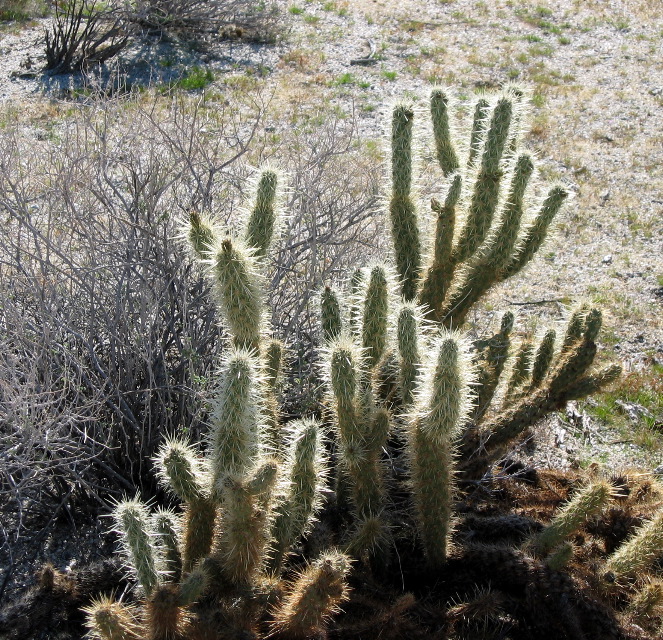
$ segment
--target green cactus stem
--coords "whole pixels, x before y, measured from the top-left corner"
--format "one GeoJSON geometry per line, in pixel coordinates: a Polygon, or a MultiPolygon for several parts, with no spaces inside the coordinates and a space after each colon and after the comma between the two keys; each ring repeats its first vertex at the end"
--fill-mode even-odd
{"type": "Polygon", "coordinates": [[[247,224],[245,237],[246,245],[254,250],[254,255],[263,260],[266,256],[273,237],[278,217],[276,203],[278,176],[274,170],[269,169],[262,172],[255,189],[255,198],[247,224]]]}
{"type": "Polygon", "coordinates": [[[160,581],[159,575],[156,566],[155,552],[152,543],[153,533],[147,508],[139,499],[120,501],[116,506],[113,515],[118,531],[122,536],[122,540],[125,547],[125,551],[130,560],[130,566],[134,569],[139,582],[147,597],[149,597],[160,581]]]}
{"type": "Polygon", "coordinates": [[[387,343],[387,332],[389,316],[389,288],[387,272],[383,266],[375,266],[371,270],[363,304],[362,327],[362,343],[367,371],[373,370],[384,355],[387,343]]]}
{"type": "Polygon", "coordinates": [[[428,268],[421,286],[419,301],[424,308],[429,318],[437,321],[441,320],[440,310],[452,280],[453,272],[453,264],[451,260],[451,256],[456,219],[456,209],[460,197],[462,185],[462,177],[456,173],[451,179],[443,205],[433,198],[431,202],[431,208],[437,216],[432,264],[428,268]]]}
{"type": "Polygon", "coordinates": [[[321,492],[326,474],[320,424],[316,420],[302,419],[290,423],[292,438],[285,466],[289,471],[289,483],[286,496],[276,508],[276,515],[272,528],[273,541],[269,564],[270,573],[278,574],[288,552],[298,540],[307,533],[322,503],[321,492]]]}
{"type": "Polygon", "coordinates": [[[327,344],[339,338],[341,334],[342,328],[341,298],[339,292],[326,285],[320,297],[320,319],[322,331],[323,342],[327,344]]]}
{"type": "Polygon", "coordinates": [[[421,330],[421,314],[418,307],[410,303],[405,303],[398,314],[397,333],[398,346],[400,357],[399,383],[404,407],[409,407],[414,402],[414,394],[421,358],[419,347],[419,337],[421,330]]]}
{"type": "Polygon", "coordinates": [[[450,98],[447,91],[440,89],[435,89],[431,92],[430,103],[430,108],[436,152],[438,163],[445,177],[457,170],[459,166],[459,162],[451,135],[449,114],[450,108],[450,98]]]}
{"type": "Polygon", "coordinates": [[[179,586],[179,590],[177,602],[179,607],[188,607],[198,600],[205,592],[209,585],[209,577],[203,566],[199,564],[190,572],[186,576],[179,586]]]}
{"type": "Polygon", "coordinates": [[[402,296],[407,302],[416,298],[421,266],[421,244],[415,204],[411,196],[412,178],[412,133],[414,113],[410,106],[398,105],[394,108],[392,123],[392,193],[389,208],[397,271],[402,284],[402,296]]]}
{"type": "Polygon", "coordinates": [[[415,407],[415,416],[409,429],[409,453],[411,468],[411,481],[418,525],[427,559],[431,566],[438,567],[445,562],[448,554],[453,526],[452,517],[452,505],[454,486],[454,442],[471,409],[469,387],[473,380],[473,372],[468,348],[457,335],[445,333],[438,339],[432,357],[425,365],[415,407]]]}
{"type": "Polygon", "coordinates": [[[525,230],[515,249],[513,257],[503,269],[502,280],[508,279],[520,271],[532,258],[541,246],[546,237],[550,224],[561,208],[568,195],[568,191],[559,185],[551,188],[535,219],[525,230]]]}
{"type": "Polygon", "coordinates": [[[89,637],[98,640],[139,640],[142,636],[140,627],[136,621],[136,611],[134,607],[115,600],[111,597],[101,596],[92,600],[90,604],[82,609],[86,616],[86,624],[89,629],[89,637]]]}
{"type": "Polygon", "coordinates": [[[659,580],[654,579],[648,581],[643,587],[636,592],[628,606],[627,610],[632,618],[641,623],[645,623],[657,614],[663,604],[663,583],[659,580]]]}
{"type": "Polygon", "coordinates": [[[663,547],[663,509],[660,509],[651,520],[643,525],[622,545],[608,558],[604,566],[603,571],[606,578],[614,582],[626,577],[634,577],[648,569],[661,554],[663,547]]]}
{"type": "Polygon", "coordinates": [[[183,523],[183,532],[182,567],[184,571],[189,571],[199,559],[208,554],[212,545],[216,507],[211,497],[210,475],[198,455],[196,449],[184,442],[176,439],[169,439],[162,446],[156,458],[157,470],[161,483],[176,494],[185,504],[183,523]]]}
{"type": "Polygon", "coordinates": [[[523,389],[530,378],[531,372],[532,361],[534,354],[534,346],[531,340],[525,339],[520,345],[513,359],[513,364],[508,382],[503,405],[507,407],[524,395],[523,389]]]}
{"type": "Polygon", "coordinates": [[[477,159],[485,133],[488,127],[490,111],[490,104],[488,100],[484,98],[479,98],[476,102],[473,114],[473,119],[470,137],[470,141],[467,166],[472,167],[477,159]]]}
{"type": "Polygon", "coordinates": [[[484,241],[490,228],[499,198],[500,186],[503,174],[501,163],[502,156],[509,132],[513,106],[512,98],[505,95],[500,98],[494,108],[481,153],[481,159],[475,181],[465,222],[453,251],[452,259],[454,263],[460,263],[468,259],[484,241]]]}
{"type": "Polygon", "coordinates": [[[524,154],[517,159],[511,178],[510,185],[504,207],[500,213],[497,223],[476,253],[461,270],[450,291],[440,312],[440,319],[444,319],[446,326],[460,326],[471,308],[494,284],[504,280],[504,268],[509,263],[517,241],[521,221],[524,211],[524,194],[533,170],[533,164],[530,155],[524,154]]]}
{"type": "Polygon", "coordinates": [[[502,317],[500,331],[487,340],[476,345],[477,354],[475,358],[477,374],[477,393],[472,418],[475,424],[479,422],[488,409],[496,391],[507,360],[508,353],[510,346],[510,336],[514,323],[514,314],[507,311],[502,317]]]}
{"type": "Polygon", "coordinates": [[[195,255],[200,258],[204,259],[209,257],[215,243],[215,235],[213,227],[210,221],[198,212],[192,210],[189,214],[189,223],[186,234],[190,245],[195,255]]]}
{"type": "Polygon", "coordinates": [[[263,306],[259,272],[256,267],[255,259],[247,249],[236,239],[225,238],[221,241],[212,258],[212,271],[220,307],[236,347],[259,351],[262,326],[263,306]]]}
{"type": "Polygon", "coordinates": [[[267,461],[262,464],[250,475],[243,479],[228,477],[223,481],[220,531],[221,535],[217,538],[213,551],[213,557],[220,562],[224,577],[233,585],[250,585],[266,559],[266,548],[270,538],[270,520],[271,512],[270,503],[276,477],[277,467],[275,461],[267,461]]]}
{"type": "Polygon", "coordinates": [[[535,536],[531,543],[534,552],[540,557],[548,555],[569,536],[577,531],[591,516],[595,515],[608,505],[614,493],[613,488],[608,481],[596,480],[580,491],[565,505],[557,512],[548,526],[535,536]]]}
{"type": "Polygon", "coordinates": [[[556,334],[554,330],[549,330],[544,335],[540,342],[534,357],[530,382],[530,389],[540,386],[548,373],[554,356],[556,334]]]}
{"type": "Polygon", "coordinates": [[[284,356],[284,348],[282,343],[275,339],[270,339],[267,343],[264,356],[264,406],[263,411],[265,423],[265,436],[264,449],[275,455],[281,455],[285,445],[278,399],[278,392],[281,381],[284,356]]]}
{"type": "Polygon", "coordinates": [[[157,587],[147,601],[145,609],[149,640],[175,640],[182,638],[186,619],[184,610],[179,604],[179,586],[174,584],[162,584],[157,587]]]}
{"type": "Polygon", "coordinates": [[[182,559],[179,547],[179,541],[180,525],[178,516],[172,511],[165,509],[158,509],[152,518],[153,522],[153,528],[155,532],[159,550],[162,557],[163,567],[163,573],[169,582],[177,583],[180,579],[182,570],[182,559]]]}
{"type": "Polygon", "coordinates": [[[574,557],[575,551],[573,544],[572,544],[567,541],[563,542],[548,555],[545,559],[545,564],[554,571],[561,571],[565,569],[574,557]]]}
{"type": "Polygon", "coordinates": [[[322,633],[331,617],[340,611],[340,604],[348,599],[349,589],[346,579],[350,569],[350,559],[342,553],[329,551],[304,570],[295,581],[281,604],[274,613],[273,625],[275,634],[279,637],[297,640],[315,637],[322,633]]]}
{"type": "Polygon", "coordinates": [[[226,476],[240,477],[248,471],[255,463],[259,454],[259,435],[261,431],[261,407],[259,403],[259,386],[261,381],[257,359],[253,354],[241,349],[232,349],[223,363],[221,387],[212,424],[212,450],[211,461],[214,491],[218,491],[218,485],[226,476]]]}

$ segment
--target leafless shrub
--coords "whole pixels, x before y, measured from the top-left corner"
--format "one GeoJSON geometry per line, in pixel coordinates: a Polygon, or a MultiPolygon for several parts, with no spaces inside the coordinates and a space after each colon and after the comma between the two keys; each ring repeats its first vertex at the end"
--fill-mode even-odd
{"type": "Polygon", "coordinates": [[[347,280],[354,269],[386,245],[382,217],[374,215],[378,203],[382,164],[375,156],[363,149],[357,135],[355,117],[333,116],[322,122],[297,122],[283,142],[282,158],[274,163],[288,168],[289,192],[288,213],[282,236],[282,242],[275,254],[270,286],[274,325],[281,336],[289,341],[292,349],[291,378],[293,383],[285,406],[297,412],[302,411],[302,404],[314,403],[319,382],[315,373],[314,345],[318,342],[318,314],[316,299],[324,283],[347,280]]]}
{"type": "Polygon", "coordinates": [[[203,34],[215,34],[224,37],[234,37],[264,41],[275,40],[281,20],[281,13],[274,2],[257,2],[246,0],[136,0],[128,7],[127,14],[129,19],[150,33],[162,33],[166,32],[197,36],[203,34]]]}
{"type": "Polygon", "coordinates": [[[57,0],[54,5],[54,14],[51,28],[45,30],[45,49],[47,62],[45,69],[53,74],[70,72],[88,68],[96,64],[102,64],[118,54],[128,45],[130,38],[124,27],[124,23],[121,12],[109,5],[92,0],[57,0]]]}

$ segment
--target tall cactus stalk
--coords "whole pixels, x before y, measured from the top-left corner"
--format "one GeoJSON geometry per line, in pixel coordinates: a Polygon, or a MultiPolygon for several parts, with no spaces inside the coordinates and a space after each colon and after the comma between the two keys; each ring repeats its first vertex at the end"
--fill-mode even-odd
{"type": "Polygon", "coordinates": [[[434,355],[425,365],[415,407],[415,417],[408,432],[411,479],[418,524],[426,556],[431,565],[439,566],[445,562],[450,547],[453,528],[454,460],[454,443],[471,409],[469,385],[473,382],[472,368],[467,346],[459,337],[451,334],[443,334],[438,340],[433,351],[434,355]]]}

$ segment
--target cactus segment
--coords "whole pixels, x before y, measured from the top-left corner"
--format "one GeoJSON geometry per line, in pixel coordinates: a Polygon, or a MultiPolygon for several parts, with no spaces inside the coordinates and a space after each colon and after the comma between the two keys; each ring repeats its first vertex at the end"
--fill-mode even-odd
{"type": "Polygon", "coordinates": [[[515,355],[510,377],[508,381],[503,406],[508,406],[524,395],[526,384],[530,378],[531,372],[532,361],[534,353],[534,346],[531,340],[524,340],[519,347],[515,355]]]}
{"type": "Polygon", "coordinates": [[[614,493],[612,486],[607,481],[595,481],[576,494],[553,518],[550,524],[541,531],[532,541],[532,546],[536,554],[540,556],[545,556],[552,552],[556,547],[563,543],[565,539],[576,531],[592,516],[599,512],[608,505],[614,493]]]}
{"type": "Polygon", "coordinates": [[[482,141],[488,126],[490,110],[490,104],[488,100],[484,98],[479,98],[476,102],[473,114],[473,119],[470,139],[468,159],[467,163],[469,167],[473,166],[479,153],[482,141]]]}
{"type": "Polygon", "coordinates": [[[141,630],[136,621],[136,614],[134,608],[119,601],[114,601],[112,597],[101,596],[91,601],[90,605],[81,609],[86,616],[86,624],[89,629],[89,637],[98,640],[138,640],[142,637],[141,630]]]}
{"type": "Polygon", "coordinates": [[[113,515],[117,527],[123,538],[125,549],[144,592],[149,597],[160,581],[156,565],[155,555],[151,540],[153,533],[150,523],[147,507],[137,499],[118,502],[113,515]]]}
{"type": "Polygon", "coordinates": [[[247,249],[243,248],[237,239],[224,238],[218,246],[212,258],[212,271],[220,306],[236,347],[259,351],[262,326],[263,307],[259,273],[256,268],[255,259],[247,249]]]}
{"type": "Polygon", "coordinates": [[[490,228],[499,198],[500,185],[503,172],[500,163],[509,132],[512,112],[512,98],[503,95],[495,106],[481,152],[481,160],[474,184],[466,220],[452,254],[452,261],[457,264],[468,259],[484,241],[490,228]]]}
{"type": "Polygon", "coordinates": [[[550,190],[535,219],[525,230],[515,250],[513,257],[503,270],[503,279],[510,278],[521,270],[532,258],[544,242],[550,225],[555,216],[559,211],[569,194],[562,186],[556,186],[550,190]]]}
{"type": "Polygon", "coordinates": [[[478,354],[475,360],[477,364],[477,394],[472,418],[475,423],[479,422],[488,409],[496,391],[505,366],[510,345],[510,334],[513,328],[514,316],[511,312],[506,312],[502,318],[500,330],[483,344],[476,345],[478,354]]]}
{"type": "Polygon", "coordinates": [[[530,384],[530,388],[535,388],[541,385],[549,370],[554,356],[556,334],[554,330],[548,330],[541,340],[537,349],[532,367],[531,379],[530,384]]]}
{"type": "Polygon", "coordinates": [[[362,329],[362,343],[366,365],[366,370],[370,371],[375,368],[385,353],[387,342],[387,333],[389,314],[389,289],[388,278],[385,268],[381,266],[375,266],[371,271],[368,286],[366,290],[363,306],[362,329]]]}
{"type": "Polygon", "coordinates": [[[651,566],[656,559],[660,557],[663,546],[663,509],[660,509],[651,520],[643,525],[622,545],[608,558],[604,566],[604,573],[610,575],[612,580],[618,580],[624,577],[634,577],[651,566]]]}
{"type": "Polygon", "coordinates": [[[174,584],[164,584],[157,587],[146,603],[146,625],[149,631],[149,640],[173,640],[181,637],[185,621],[185,613],[179,603],[179,587],[174,584]]]}
{"type": "Polygon", "coordinates": [[[336,290],[326,285],[320,298],[320,319],[322,331],[323,342],[327,344],[339,338],[342,331],[342,317],[340,295],[336,290]]]}
{"type": "Polygon", "coordinates": [[[412,176],[412,130],[414,115],[413,109],[403,105],[397,105],[393,111],[392,130],[392,194],[390,204],[390,216],[397,271],[400,278],[403,298],[408,301],[416,299],[421,264],[421,245],[416,208],[411,196],[412,176]]]}
{"type": "Polygon", "coordinates": [[[185,578],[180,585],[177,602],[178,606],[183,607],[189,606],[198,600],[205,592],[209,585],[209,576],[202,565],[197,565],[185,578]]]}
{"type": "Polygon", "coordinates": [[[290,469],[288,490],[285,498],[276,509],[276,514],[272,528],[272,536],[273,540],[271,557],[269,563],[270,573],[275,574],[279,571],[289,549],[303,536],[308,532],[315,515],[321,505],[321,492],[326,475],[320,424],[316,420],[302,419],[290,424],[293,435],[285,467],[290,469]]]}
{"type": "Polygon", "coordinates": [[[410,303],[405,303],[398,314],[397,338],[400,357],[400,377],[399,381],[401,390],[403,404],[406,408],[413,403],[417,377],[421,360],[418,344],[422,317],[418,307],[410,303]]]}
{"type": "Polygon", "coordinates": [[[249,585],[257,572],[261,569],[266,557],[266,548],[269,541],[270,513],[269,504],[276,476],[274,463],[269,461],[255,470],[252,475],[243,480],[228,477],[223,481],[221,518],[220,529],[222,534],[217,540],[212,554],[220,563],[223,575],[233,585],[249,585]]]}
{"type": "Polygon", "coordinates": [[[263,260],[266,256],[273,237],[277,221],[276,192],[277,194],[278,176],[274,170],[269,169],[263,171],[256,186],[255,200],[247,224],[245,237],[246,245],[254,250],[254,255],[263,260]]]}
{"type": "Polygon", "coordinates": [[[222,376],[221,387],[212,425],[212,468],[214,489],[218,492],[218,484],[227,476],[240,476],[249,470],[255,462],[259,453],[259,441],[261,410],[259,402],[259,386],[261,379],[258,374],[258,362],[253,354],[241,349],[233,349],[229,354],[222,368],[222,376]]]}
{"type": "Polygon", "coordinates": [[[339,604],[348,599],[349,589],[346,579],[350,569],[350,559],[342,553],[329,551],[301,573],[280,605],[273,613],[274,632],[281,637],[296,640],[310,638],[323,632],[328,620],[341,610],[339,604]]]}
{"type": "Polygon", "coordinates": [[[213,249],[215,242],[215,234],[211,222],[202,216],[196,211],[189,212],[189,223],[186,235],[190,245],[196,256],[203,259],[207,258],[213,249]]]}
{"type": "Polygon", "coordinates": [[[412,487],[418,525],[426,556],[431,566],[438,567],[446,561],[449,550],[453,528],[452,513],[452,503],[454,487],[454,441],[461,427],[467,419],[471,408],[469,385],[473,380],[473,371],[467,346],[457,335],[447,333],[441,335],[436,342],[433,357],[425,364],[420,388],[415,405],[415,417],[409,429],[408,440],[412,487]]]}
{"type": "Polygon", "coordinates": [[[183,556],[182,563],[184,573],[190,571],[198,561],[208,555],[212,546],[217,508],[216,502],[211,498],[204,498],[190,503],[185,509],[184,518],[182,552],[183,556]]]}
{"type": "Polygon", "coordinates": [[[645,622],[650,618],[657,614],[663,604],[663,582],[654,579],[646,583],[634,596],[628,606],[628,612],[632,618],[640,622],[645,622]]]}
{"type": "Polygon", "coordinates": [[[207,484],[209,480],[196,450],[186,442],[174,438],[166,440],[159,450],[155,460],[157,468],[157,472],[162,485],[174,492],[184,503],[190,503],[202,499],[209,491],[207,484]]]}
{"type": "Polygon", "coordinates": [[[265,436],[264,449],[276,455],[281,455],[285,445],[278,399],[278,389],[281,381],[284,356],[284,348],[282,343],[275,339],[269,339],[264,356],[264,404],[265,436]]]}
{"type": "Polygon", "coordinates": [[[434,89],[431,93],[430,104],[431,116],[436,150],[436,154],[439,165],[446,177],[458,169],[459,163],[450,132],[449,113],[449,107],[450,99],[448,93],[442,89],[434,89]]]}
{"type": "Polygon", "coordinates": [[[546,566],[554,571],[560,571],[564,570],[574,557],[575,550],[573,545],[567,541],[563,542],[548,555],[545,559],[546,566]]]}
{"type": "Polygon", "coordinates": [[[182,569],[182,559],[178,544],[180,529],[178,515],[171,511],[166,509],[158,509],[153,516],[153,528],[156,533],[157,544],[162,557],[163,567],[163,574],[167,577],[168,581],[176,583],[180,580],[182,569]]]}
{"type": "Polygon", "coordinates": [[[435,200],[431,200],[431,208],[437,215],[433,259],[432,263],[428,268],[421,286],[419,301],[426,309],[427,314],[436,320],[440,320],[440,308],[445,298],[453,276],[453,265],[451,257],[456,216],[456,209],[461,192],[462,180],[460,174],[455,174],[451,179],[443,206],[435,200]]]}

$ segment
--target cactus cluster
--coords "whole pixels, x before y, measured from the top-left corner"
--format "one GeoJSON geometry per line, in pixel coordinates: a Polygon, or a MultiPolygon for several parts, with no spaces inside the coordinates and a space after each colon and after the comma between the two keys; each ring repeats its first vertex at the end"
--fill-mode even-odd
{"type": "MultiPolygon", "coordinates": [[[[444,89],[433,89],[429,108],[444,196],[423,212],[413,186],[415,109],[402,103],[394,107],[391,140],[391,192],[389,208],[396,267],[377,263],[354,272],[346,295],[332,283],[319,294],[321,356],[328,397],[319,415],[283,422],[276,397],[285,347],[271,337],[263,288],[266,255],[278,224],[278,173],[270,169],[261,174],[242,234],[221,234],[205,216],[192,212],[184,232],[193,253],[207,265],[229,336],[205,450],[177,438],[166,440],[155,463],[162,483],[181,503],[179,511],[151,510],[137,499],[120,502],[114,512],[128,562],[143,593],[142,609],[103,598],[86,608],[92,634],[104,640],[278,636],[285,638],[323,637],[330,618],[348,598],[352,563],[378,573],[393,568],[403,549],[418,548],[427,571],[443,571],[456,554],[458,481],[484,478],[506,446],[547,413],[598,390],[620,374],[616,365],[592,371],[601,312],[583,305],[571,315],[561,341],[552,330],[512,347],[514,316],[507,312],[493,336],[472,341],[459,332],[470,309],[491,287],[520,271],[537,251],[567,195],[563,186],[553,186],[539,203],[533,197],[534,158],[519,148],[525,101],[522,91],[510,86],[495,97],[477,99],[466,148],[456,139],[452,95],[444,89]],[[319,514],[326,547],[304,561],[297,553],[319,514]],[[434,230],[429,242],[422,237],[427,225],[434,230]]],[[[610,483],[598,480],[579,492],[544,530],[530,534],[517,551],[541,560],[550,571],[559,571],[574,557],[569,537],[614,498],[610,483]]],[[[605,575],[623,577],[653,561],[661,542],[661,514],[605,562],[605,575]]],[[[659,582],[638,594],[633,606],[645,611],[661,590],[659,582]]]]}

